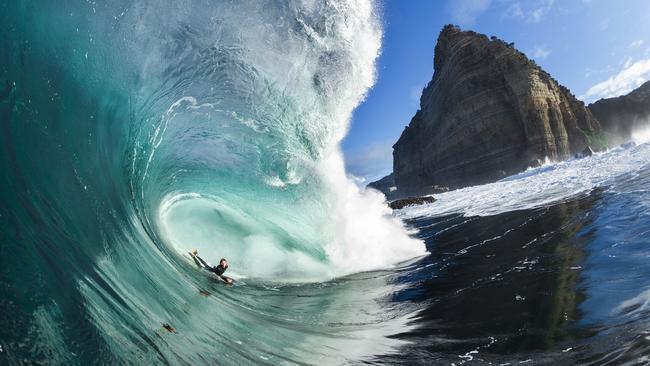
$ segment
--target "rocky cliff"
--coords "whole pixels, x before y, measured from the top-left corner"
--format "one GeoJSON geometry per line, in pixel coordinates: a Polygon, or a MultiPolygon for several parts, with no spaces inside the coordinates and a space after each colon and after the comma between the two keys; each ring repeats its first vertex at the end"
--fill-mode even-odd
{"type": "Polygon", "coordinates": [[[626,142],[630,140],[634,131],[643,128],[647,128],[650,124],[650,80],[627,95],[613,98],[602,99],[588,106],[591,111],[597,118],[601,124],[603,130],[611,134],[614,143],[626,142]]]}
{"type": "Polygon", "coordinates": [[[566,89],[511,44],[470,31],[461,31],[458,27],[449,25],[443,28],[435,48],[434,75],[421,96],[420,108],[393,147],[395,183],[401,194],[421,194],[429,187],[436,185],[454,188],[490,182],[521,171],[547,158],[561,160],[581,151],[600,135],[600,126],[589,110],[566,89]]]}

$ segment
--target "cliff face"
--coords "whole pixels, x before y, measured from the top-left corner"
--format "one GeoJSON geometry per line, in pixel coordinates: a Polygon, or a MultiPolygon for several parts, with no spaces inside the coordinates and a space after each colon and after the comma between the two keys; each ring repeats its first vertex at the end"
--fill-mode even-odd
{"type": "Polygon", "coordinates": [[[420,194],[433,184],[453,188],[490,182],[526,169],[547,157],[556,160],[563,159],[583,150],[594,136],[600,135],[600,126],[589,110],[568,91],[524,55],[503,41],[448,25],[443,28],[435,48],[434,76],[421,95],[420,108],[393,147],[395,184],[402,194],[420,194]]]}
{"type": "Polygon", "coordinates": [[[650,124],[650,80],[627,95],[613,98],[603,99],[589,105],[589,109],[597,118],[601,124],[603,130],[611,134],[615,142],[624,142],[631,139],[631,135],[634,130],[646,127],[650,124]]]}

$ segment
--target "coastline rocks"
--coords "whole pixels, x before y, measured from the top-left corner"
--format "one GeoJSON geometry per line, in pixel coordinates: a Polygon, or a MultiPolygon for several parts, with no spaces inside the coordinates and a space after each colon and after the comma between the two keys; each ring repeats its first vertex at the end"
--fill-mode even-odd
{"type": "Polygon", "coordinates": [[[416,205],[420,205],[428,203],[432,203],[435,202],[435,198],[430,196],[424,196],[420,197],[410,197],[403,199],[396,200],[389,203],[389,207],[394,210],[401,209],[408,206],[416,205]]]}
{"type": "Polygon", "coordinates": [[[613,145],[623,143],[629,141],[632,137],[632,133],[636,130],[644,128],[650,128],[650,81],[643,84],[638,88],[626,95],[617,97],[599,100],[589,105],[589,108],[599,121],[604,131],[608,132],[611,136],[613,145]]]}
{"type": "Polygon", "coordinates": [[[535,168],[537,167],[541,167],[544,163],[545,162],[540,159],[534,159],[530,161],[528,165],[535,168]]]}
{"type": "Polygon", "coordinates": [[[522,171],[531,165],[537,165],[546,159],[559,160],[565,159],[583,150],[600,136],[600,125],[588,109],[565,88],[510,44],[470,31],[462,31],[456,26],[446,25],[440,34],[435,50],[433,78],[422,92],[419,109],[393,147],[393,177],[398,192],[403,195],[424,195],[427,187],[442,186],[452,189],[491,182],[522,171]]]}
{"type": "Polygon", "coordinates": [[[578,159],[586,157],[591,156],[595,153],[594,152],[588,145],[583,151],[573,156],[578,159]]]}

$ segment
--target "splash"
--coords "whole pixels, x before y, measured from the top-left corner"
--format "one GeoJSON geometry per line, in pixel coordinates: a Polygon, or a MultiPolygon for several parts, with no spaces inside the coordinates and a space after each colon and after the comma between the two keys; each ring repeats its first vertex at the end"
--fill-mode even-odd
{"type": "MultiPolygon", "coordinates": [[[[180,19],[180,29],[171,26],[173,32],[157,39],[166,40],[149,55],[141,73],[156,81],[153,94],[171,96],[144,103],[141,110],[152,112],[142,119],[155,121],[152,127],[138,130],[133,159],[133,176],[138,177],[133,188],[137,198],[146,204],[144,212],[162,239],[183,255],[194,247],[213,260],[226,256],[238,275],[295,281],[314,281],[356,272],[386,267],[425,253],[423,243],[410,238],[400,222],[392,218],[381,197],[371,193],[362,193],[346,175],[339,145],[347,130],[352,110],[361,102],[375,78],[374,64],[380,49],[381,31],[374,6],[365,0],[327,3],[305,2],[263,10],[253,6],[247,11],[218,6],[211,10],[212,18],[204,16],[205,9],[190,9],[191,25],[180,19]],[[239,25],[253,21],[254,26],[243,28],[239,25]],[[155,111],[164,111],[156,121],[155,111]]],[[[151,94],[151,85],[146,85],[139,95],[151,94]]]]}
{"type": "Polygon", "coordinates": [[[631,133],[631,137],[634,142],[638,144],[642,144],[645,143],[650,142],[650,120],[648,120],[645,124],[641,124],[645,127],[638,128],[632,131],[631,133]]]}

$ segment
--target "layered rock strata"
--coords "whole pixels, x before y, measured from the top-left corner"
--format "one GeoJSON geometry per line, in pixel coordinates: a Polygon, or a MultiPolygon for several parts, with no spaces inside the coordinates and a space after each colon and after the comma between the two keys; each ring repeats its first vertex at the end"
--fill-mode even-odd
{"type": "MultiPolygon", "coordinates": [[[[393,147],[394,180],[400,195],[422,195],[425,188],[437,185],[454,188],[491,182],[523,170],[546,159],[561,160],[581,151],[599,139],[601,126],[583,103],[511,44],[470,31],[462,31],[456,26],[448,25],[443,28],[435,48],[434,75],[421,96],[420,108],[393,147]]],[[[597,150],[601,146],[591,146],[597,150]]]]}

